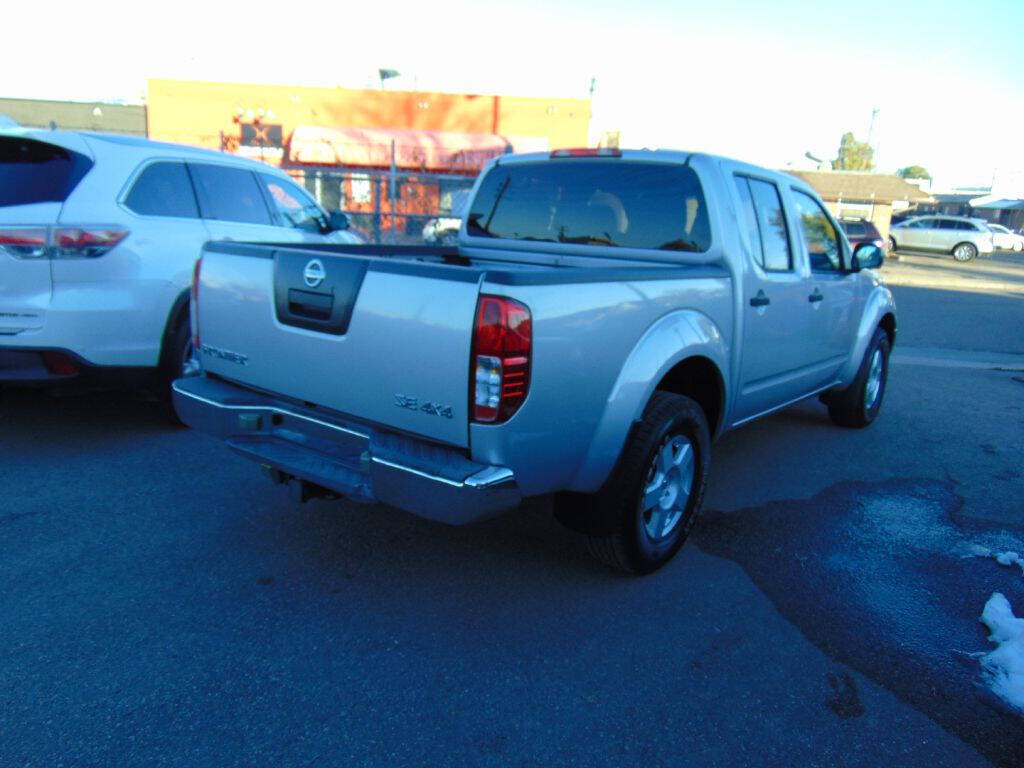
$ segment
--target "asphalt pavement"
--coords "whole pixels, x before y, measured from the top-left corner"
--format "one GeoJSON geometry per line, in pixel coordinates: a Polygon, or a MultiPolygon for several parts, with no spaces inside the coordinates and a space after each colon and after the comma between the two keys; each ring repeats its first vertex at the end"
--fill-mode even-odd
{"type": "Polygon", "coordinates": [[[976,655],[992,648],[978,617],[991,592],[1001,591],[1024,616],[1024,574],[973,554],[975,547],[1024,550],[1024,295],[1013,259],[949,268],[939,256],[887,264],[900,310],[900,328],[882,414],[870,429],[850,431],[833,426],[817,402],[804,403],[727,435],[717,443],[705,512],[677,559],[649,578],[623,578],[590,561],[579,538],[556,524],[543,500],[483,524],[451,529],[384,507],[320,501],[300,505],[213,439],[166,424],[158,407],[138,396],[111,393],[56,399],[40,393],[6,392],[0,401],[0,766],[216,765],[221,766],[792,766],[1019,766],[1024,752],[1024,719],[990,693],[976,655]],[[984,265],[1009,265],[997,289],[984,265]]]}

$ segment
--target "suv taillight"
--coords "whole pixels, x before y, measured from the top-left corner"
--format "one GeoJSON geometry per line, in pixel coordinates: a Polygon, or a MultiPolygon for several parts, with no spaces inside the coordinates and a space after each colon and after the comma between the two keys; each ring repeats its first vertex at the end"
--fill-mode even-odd
{"type": "Polygon", "coordinates": [[[129,234],[128,230],[118,227],[96,226],[76,227],[0,227],[0,250],[20,259],[95,258],[104,255],[122,241],[129,234]]]}
{"type": "Polygon", "coordinates": [[[199,288],[201,275],[202,257],[200,256],[195,263],[193,273],[193,277],[191,289],[190,316],[194,354],[198,356],[200,344],[199,311],[199,288]]]}
{"type": "Polygon", "coordinates": [[[0,227],[0,252],[5,252],[16,258],[23,259],[33,259],[46,258],[48,254],[48,230],[44,227],[39,228],[25,227],[0,227]]]}
{"type": "Polygon", "coordinates": [[[470,406],[473,420],[482,423],[499,423],[508,420],[525,401],[529,386],[532,327],[531,314],[526,306],[512,299],[482,295],[478,303],[471,356],[470,406]]]}
{"type": "Polygon", "coordinates": [[[54,229],[52,240],[52,258],[95,258],[103,255],[112,249],[128,235],[128,231],[118,227],[63,227],[54,229]]]}

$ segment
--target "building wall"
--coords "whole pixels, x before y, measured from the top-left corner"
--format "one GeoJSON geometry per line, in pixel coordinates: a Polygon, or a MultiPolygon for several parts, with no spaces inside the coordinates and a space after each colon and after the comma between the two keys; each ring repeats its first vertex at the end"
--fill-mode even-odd
{"type": "Polygon", "coordinates": [[[161,80],[149,80],[147,101],[149,138],[220,149],[221,133],[234,137],[239,131],[234,119],[239,113],[246,122],[261,114],[262,122],[281,124],[285,141],[295,127],[302,124],[330,127],[396,128],[500,134],[514,140],[516,136],[546,142],[549,147],[586,146],[590,115],[590,100],[574,99],[546,99],[482,95],[289,86],[161,80]]]}
{"type": "Polygon", "coordinates": [[[0,114],[6,115],[22,126],[38,128],[49,128],[52,121],[57,129],[98,131],[141,136],[146,136],[146,107],[139,105],[123,105],[94,102],[77,102],[0,98],[0,114]]]}

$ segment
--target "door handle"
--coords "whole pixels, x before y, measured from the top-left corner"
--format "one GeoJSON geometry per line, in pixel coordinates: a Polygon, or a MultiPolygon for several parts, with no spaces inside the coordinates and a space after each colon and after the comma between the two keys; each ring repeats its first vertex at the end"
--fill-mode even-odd
{"type": "Polygon", "coordinates": [[[813,293],[809,295],[808,299],[810,303],[814,303],[822,301],[824,298],[824,296],[816,286],[813,293]]]}
{"type": "Polygon", "coordinates": [[[749,303],[753,307],[761,307],[770,304],[770,299],[764,294],[763,290],[759,290],[756,296],[750,299],[749,303]]]}

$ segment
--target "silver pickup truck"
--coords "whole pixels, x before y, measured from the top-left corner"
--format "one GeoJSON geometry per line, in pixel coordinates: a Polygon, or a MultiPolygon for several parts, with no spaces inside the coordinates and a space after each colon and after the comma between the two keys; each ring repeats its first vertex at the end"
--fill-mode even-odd
{"type": "Polygon", "coordinates": [[[835,423],[856,428],[871,424],[881,406],[896,326],[893,297],[877,275],[883,253],[869,242],[854,251],[813,190],[798,178],[715,156],[664,151],[564,150],[551,153],[501,157],[480,174],[455,248],[209,243],[196,267],[191,305],[192,330],[203,373],[174,383],[174,404],[183,422],[225,439],[233,450],[259,463],[275,482],[289,484],[299,499],[340,495],[364,502],[383,502],[449,524],[465,523],[512,509],[526,496],[554,495],[556,517],[587,536],[595,556],[628,572],[647,573],[663,565],[681,546],[700,508],[709,472],[711,441],[729,429],[808,397],[819,395],[835,423]]]}

